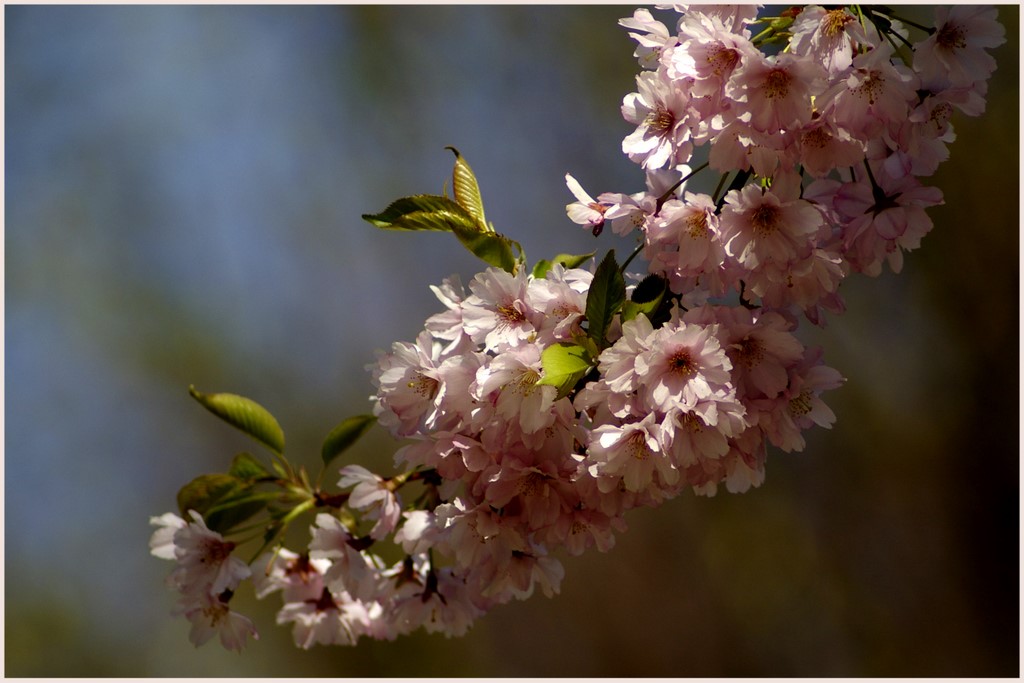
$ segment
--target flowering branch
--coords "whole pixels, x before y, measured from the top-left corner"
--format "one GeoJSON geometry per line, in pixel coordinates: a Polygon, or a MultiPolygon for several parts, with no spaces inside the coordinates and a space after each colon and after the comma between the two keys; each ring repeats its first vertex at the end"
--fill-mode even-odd
{"type": "Polygon", "coordinates": [[[201,475],[180,490],[178,513],[154,517],[151,553],[177,564],[169,579],[197,646],[218,634],[224,647],[239,649],[258,633],[251,621],[228,606],[241,582],[250,578],[260,599],[279,590],[284,602],[276,621],[292,625],[295,645],[353,644],[361,637],[390,639],[417,629],[459,636],[492,607],[540,592],[557,594],[564,571],[554,552],[609,551],[629,509],[658,505],[688,490],[700,495],[745,491],[763,483],[768,450],[801,451],[809,427],[830,428],[837,418],[821,397],[846,380],[795,336],[802,318],[817,326],[846,309],[838,287],[849,275],[901,270],[903,258],[933,226],[925,210],[943,202],[940,190],[922,183],[948,155],[954,112],[979,116],[995,62],[986,51],[1004,42],[994,8],[936,7],[934,28],[913,24],[875,6],[793,8],[761,19],[749,5],[686,9],[672,31],[643,8],[620,22],[637,44],[637,91],[624,97],[622,115],[637,128],[622,141],[623,152],[645,172],[645,191],[590,196],[571,175],[565,180],[576,201],[566,207],[569,219],[598,236],[607,224],[617,235],[638,237],[639,247],[619,266],[613,250],[585,269],[595,254],[560,254],[529,266],[521,246],[487,222],[476,176],[456,148],[452,194],[403,197],[364,219],[379,229],[448,232],[489,266],[464,288],[456,276],[432,288],[445,309],[429,317],[414,342],[396,342],[372,364],[372,412],[343,420],[325,438],[316,486],[286,458],[284,432],[267,410],[243,396],[190,392],[202,405],[271,451],[270,467],[248,453],[236,456],[227,472],[201,475]],[[407,442],[394,454],[400,473],[386,478],[353,463],[340,468],[336,492],[322,489],[324,472],[375,424],[407,442]],[[311,520],[309,545],[298,554],[284,547],[284,531],[299,518],[311,520]],[[688,191],[686,182],[708,166],[722,175],[712,195],[688,191]],[[252,531],[262,531],[262,545],[249,565],[235,557],[252,531]],[[648,273],[639,279],[625,271],[642,253],[648,273]],[[708,162],[690,170],[693,153],[706,146],[708,162]],[[912,43],[903,23],[928,33],[912,43]],[[761,52],[769,44],[785,45],[776,55],[761,52]],[[896,41],[912,50],[901,58],[896,41]]]}

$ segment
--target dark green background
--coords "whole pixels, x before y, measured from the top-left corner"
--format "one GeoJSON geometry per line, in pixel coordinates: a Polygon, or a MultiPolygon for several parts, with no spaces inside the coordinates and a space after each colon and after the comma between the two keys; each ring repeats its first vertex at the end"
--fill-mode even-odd
{"type": "MultiPolygon", "coordinates": [[[[414,337],[424,318],[441,308],[427,287],[458,271],[466,282],[481,267],[448,236],[378,233],[358,218],[401,195],[440,191],[452,166],[445,144],[458,146],[478,173],[489,220],[522,243],[531,258],[625,246],[608,234],[596,241],[564,216],[566,171],[592,192],[641,190],[643,174],[621,154],[620,99],[634,88],[633,44],[616,24],[629,7],[247,7],[7,6],[6,20],[5,669],[12,676],[472,675],[477,676],[1016,676],[1019,662],[1019,227],[1018,8],[999,9],[1007,34],[983,119],[956,118],[952,158],[934,178],[947,202],[931,211],[936,226],[899,275],[851,279],[843,285],[849,313],[802,337],[826,347],[826,360],[850,380],[827,398],[839,418],[833,430],[812,432],[804,454],[770,453],[766,486],[744,495],[706,499],[685,495],[656,510],[635,511],[612,552],[567,559],[562,594],[497,608],[460,640],[420,634],[392,642],[297,652],[287,631],[272,625],[277,598],[255,604],[248,588],[239,595],[241,609],[257,616],[263,636],[243,656],[188,644],[186,622],[168,617],[174,596],[161,584],[171,565],[147,556],[148,517],[173,509],[175,490],[198,473],[225,469],[233,453],[252,446],[189,399],[186,386],[251,395],[278,415],[295,459],[315,467],[320,441],[342,416],[365,411],[373,350],[414,337]]],[[[393,445],[376,431],[356,454],[359,462],[389,465],[393,445]]]]}

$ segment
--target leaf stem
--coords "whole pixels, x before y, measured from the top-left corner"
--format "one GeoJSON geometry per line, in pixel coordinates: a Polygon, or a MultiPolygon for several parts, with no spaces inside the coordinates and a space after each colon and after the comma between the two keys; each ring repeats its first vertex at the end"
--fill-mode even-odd
{"type": "Polygon", "coordinates": [[[674,193],[684,183],[705,168],[709,166],[709,162],[705,162],[692,171],[677,182],[657,199],[655,213],[659,212],[663,205],[674,193]]]}
{"type": "Polygon", "coordinates": [[[624,274],[627,267],[636,256],[641,252],[645,245],[642,241],[637,247],[625,261],[620,268],[620,272],[624,274]]]}

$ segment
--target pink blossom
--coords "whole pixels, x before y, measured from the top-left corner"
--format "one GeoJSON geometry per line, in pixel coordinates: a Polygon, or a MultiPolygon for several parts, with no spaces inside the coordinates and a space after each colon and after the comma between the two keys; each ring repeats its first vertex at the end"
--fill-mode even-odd
{"type": "Polygon", "coordinates": [[[865,155],[865,143],[856,139],[846,130],[837,126],[829,114],[813,118],[811,123],[799,132],[800,163],[810,176],[823,177],[836,168],[853,166],[863,160],[865,155]]]}
{"type": "Polygon", "coordinates": [[[851,66],[853,59],[854,49],[857,44],[870,44],[866,34],[857,19],[844,8],[826,10],[819,6],[812,5],[804,8],[794,21],[790,29],[792,33],[791,48],[795,54],[805,56],[823,65],[830,74],[838,74],[851,66]]]}
{"type": "Polygon", "coordinates": [[[742,397],[764,396],[773,397],[781,393],[788,385],[788,369],[803,358],[805,348],[792,333],[795,324],[787,320],[779,313],[770,311],[757,313],[741,307],[709,306],[687,312],[683,317],[685,321],[706,324],[719,324],[718,336],[732,364],[738,391],[742,397]]]}
{"type": "Polygon", "coordinates": [[[832,113],[836,125],[848,131],[858,139],[866,141],[876,136],[892,121],[899,121],[906,118],[911,102],[917,102],[916,89],[918,85],[916,77],[908,68],[894,66],[890,61],[894,49],[887,42],[854,58],[852,71],[821,97],[823,109],[831,101],[832,113]]]}
{"type": "Polygon", "coordinates": [[[320,597],[324,585],[323,576],[331,564],[327,559],[311,559],[308,554],[300,555],[285,548],[280,548],[273,552],[267,552],[260,556],[252,565],[258,569],[253,576],[253,582],[257,598],[261,599],[278,590],[283,592],[285,602],[299,602],[320,597]]]}
{"type": "Polygon", "coordinates": [[[520,518],[529,530],[537,530],[554,524],[562,513],[572,508],[576,502],[571,486],[560,478],[555,464],[547,461],[532,466],[509,461],[487,479],[483,497],[494,508],[501,509],[506,516],[520,518]]]}
{"type": "Polygon", "coordinates": [[[774,57],[759,56],[745,61],[734,73],[725,87],[725,95],[742,104],[752,127],[762,132],[773,132],[806,125],[810,121],[812,113],[812,97],[820,94],[826,85],[824,68],[810,60],[800,58],[788,52],[774,57]]]}
{"type": "Polygon", "coordinates": [[[335,593],[324,587],[319,596],[301,601],[287,602],[277,614],[277,624],[293,623],[293,639],[296,646],[308,650],[315,644],[328,645],[354,645],[359,636],[370,628],[370,614],[366,605],[353,599],[345,592],[335,593]]]}
{"type": "Polygon", "coordinates": [[[190,641],[197,647],[207,643],[214,635],[218,635],[223,648],[240,652],[244,647],[249,636],[258,641],[259,635],[251,619],[230,609],[226,601],[215,595],[204,594],[197,597],[196,601],[185,604],[177,613],[185,616],[192,624],[189,636],[190,641]]]}
{"type": "Polygon", "coordinates": [[[447,358],[459,353],[470,341],[463,328],[461,305],[466,296],[465,292],[459,277],[455,274],[449,278],[444,279],[440,286],[429,285],[435,295],[445,306],[447,310],[429,317],[425,323],[425,329],[434,338],[448,343],[441,351],[441,356],[447,358]]]}
{"type": "Polygon", "coordinates": [[[586,297],[594,274],[580,268],[566,269],[559,264],[554,264],[543,279],[531,281],[528,292],[532,306],[544,315],[538,335],[537,343],[546,346],[559,341],[571,341],[574,334],[580,333],[580,327],[586,308],[586,297]]]}
{"type": "Polygon", "coordinates": [[[724,172],[735,170],[752,170],[759,176],[770,177],[784,160],[786,140],[783,133],[776,132],[770,133],[756,130],[743,120],[734,120],[719,131],[713,141],[709,154],[709,162],[712,168],[724,172]]]}
{"type": "Polygon", "coordinates": [[[634,30],[627,34],[639,44],[633,55],[639,60],[641,68],[650,69],[657,68],[663,50],[676,44],[677,38],[671,35],[667,27],[661,22],[655,20],[648,9],[641,8],[634,11],[633,17],[620,19],[618,23],[625,28],[634,30]]]}
{"type": "Polygon", "coordinates": [[[365,600],[373,600],[378,593],[379,568],[376,563],[357,549],[354,544],[355,539],[337,517],[327,513],[318,513],[311,531],[312,537],[309,546],[309,556],[314,559],[329,559],[332,563],[325,573],[325,585],[335,593],[347,592],[355,598],[365,600]]]}
{"type": "Polygon", "coordinates": [[[500,351],[528,343],[536,332],[543,316],[528,305],[527,300],[528,281],[524,268],[516,276],[497,268],[489,268],[474,277],[468,286],[473,293],[462,304],[463,327],[475,343],[483,345],[485,351],[500,351]]]}
{"type": "Polygon", "coordinates": [[[671,442],[669,450],[674,464],[682,471],[698,462],[706,460],[717,460],[726,454],[729,449],[727,434],[718,426],[712,427],[700,415],[693,411],[672,410],[668,415],[665,423],[671,442]]]}
{"type": "Polygon", "coordinates": [[[782,187],[763,190],[753,183],[740,190],[730,191],[726,196],[720,220],[721,229],[727,252],[749,271],[768,263],[783,266],[808,256],[813,248],[814,238],[823,225],[822,215],[806,201],[799,198],[799,188],[789,189],[782,187]]]}
{"type": "Polygon", "coordinates": [[[611,516],[599,510],[578,506],[561,514],[553,525],[538,532],[537,537],[541,542],[557,547],[563,547],[571,555],[578,556],[591,547],[595,547],[602,552],[607,552],[614,546],[615,540],[614,531],[622,532],[626,530],[626,523],[621,517],[611,516]]]}
{"type": "MultiPolygon", "coordinates": [[[[207,527],[201,515],[194,510],[188,510],[192,521],[180,525],[165,515],[158,519],[159,523],[166,524],[165,528],[175,528],[172,541],[174,558],[178,566],[168,578],[169,583],[182,593],[186,599],[209,595],[216,596],[226,591],[234,591],[242,581],[251,575],[249,568],[242,560],[232,555],[235,544],[207,527]]],[[[169,552],[166,542],[167,531],[159,530],[153,534],[158,545],[153,552],[164,558],[169,552]]]]}
{"type": "Polygon", "coordinates": [[[541,350],[535,344],[509,350],[495,357],[477,371],[474,393],[478,400],[493,402],[497,415],[509,422],[516,423],[525,434],[532,434],[551,425],[554,418],[551,411],[557,392],[554,386],[537,384],[542,375],[541,350]]]}
{"type": "Polygon", "coordinates": [[[427,552],[436,542],[441,530],[436,525],[433,512],[428,510],[411,510],[402,513],[405,520],[394,536],[394,541],[401,546],[404,552],[409,555],[421,554],[427,552]]]}
{"type": "Polygon", "coordinates": [[[592,230],[597,234],[603,229],[604,220],[604,214],[611,205],[599,202],[588,194],[573,176],[566,174],[565,179],[568,187],[578,201],[571,203],[566,206],[567,215],[573,222],[592,230]]]}
{"type": "Polygon", "coordinates": [[[998,11],[994,7],[982,5],[964,5],[960,6],[936,6],[935,11],[935,31],[923,41],[915,45],[913,68],[921,74],[923,87],[934,92],[951,86],[957,87],[988,79],[996,67],[995,60],[984,49],[997,47],[1005,42],[1005,29],[996,19],[998,11]]]}
{"type": "Polygon", "coordinates": [[[879,276],[883,262],[887,262],[894,273],[902,269],[902,252],[918,248],[922,237],[930,231],[933,224],[925,209],[942,203],[942,194],[938,188],[922,186],[912,175],[893,180],[883,173],[877,173],[877,185],[868,178],[842,185],[836,193],[834,203],[839,214],[848,220],[844,230],[845,255],[854,269],[872,276],[879,276]]]}
{"type": "Polygon", "coordinates": [[[660,71],[656,72],[643,72],[636,77],[639,92],[631,93],[624,98],[622,109],[623,117],[629,122],[638,125],[637,129],[623,140],[622,151],[633,161],[646,169],[657,169],[679,165],[687,161],[692,148],[688,106],[690,98],[685,91],[674,87],[660,71]]]}
{"type": "Polygon", "coordinates": [[[715,274],[725,261],[725,248],[720,236],[714,202],[711,196],[686,192],[684,201],[672,199],[666,202],[648,230],[645,251],[651,262],[651,271],[671,273],[675,277],[690,277],[715,274]]]}
{"type": "Polygon", "coordinates": [[[759,53],[746,36],[728,31],[719,17],[700,11],[686,12],[680,22],[679,31],[682,43],[671,51],[671,59],[668,65],[668,75],[676,79],[693,79],[692,92],[694,97],[709,97],[714,101],[720,99],[723,88],[735,69],[746,59],[756,59],[759,53]]]}
{"type": "Polygon", "coordinates": [[[638,492],[652,486],[672,485],[678,481],[679,473],[663,451],[660,438],[661,428],[653,412],[639,421],[618,425],[603,425],[593,430],[587,452],[591,474],[598,478],[602,492],[618,486],[619,479],[627,491],[638,492]]]}
{"type": "Polygon", "coordinates": [[[370,537],[376,540],[384,538],[394,530],[401,515],[401,503],[387,481],[359,465],[348,465],[340,469],[342,477],[337,484],[342,489],[354,486],[348,498],[348,506],[355,509],[368,508],[367,515],[370,519],[375,519],[376,523],[370,532],[370,537]]]}
{"type": "Polygon", "coordinates": [[[462,355],[445,365],[440,357],[441,345],[434,342],[429,332],[423,331],[417,338],[416,343],[393,342],[390,354],[378,353],[376,365],[371,365],[372,379],[378,390],[375,400],[374,411],[383,426],[400,436],[409,436],[423,429],[441,428],[457,419],[459,413],[445,410],[446,399],[452,394],[445,385],[450,381],[455,383],[455,396],[462,396],[473,374],[459,371],[472,365],[476,358],[471,352],[462,355]]]}
{"type": "Polygon", "coordinates": [[[447,637],[464,635],[476,619],[483,615],[484,611],[475,604],[473,591],[467,586],[464,577],[456,574],[452,568],[446,567],[428,572],[423,590],[411,590],[394,602],[392,619],[406,632],[422,626],[428,633],[442,633],[447,637]]]}
{"type": "Polygon", "coordinates": [[[732,365],[715,335],[716,326],[705,326],[694,324],[678,323],[665,326],[654,331],[648,340],[649,350],[639,355],[636,360],[636,369],[647,404],[664,412],[674,409],[695,409],[701,401],[736,395],[730,372],[732,365]]]}
{"type": "Polygon", "coordinates": [[[760,416],[758,423],[772,444],[787,452],[803,450],[806,442],[801,432],[814,424],[829,429],[835,420],[835,415],[819,396],[824,391],[837,388],[846,380],[835,369],[820,364],[820,350],[808,351],[801,363],[791,370],[789,387],[776,399],[755,400],[760,416]]]}
{"type": "Polygon", "coordinates": [[[714,20],[728,32],[749,38],[749,30],[745,27],[757,18],[759,6],[754,4],[702,4],[692,5],[680,4],[672,6],[679,11],[685,12],[684,19],[697,15],[714,20]]]}

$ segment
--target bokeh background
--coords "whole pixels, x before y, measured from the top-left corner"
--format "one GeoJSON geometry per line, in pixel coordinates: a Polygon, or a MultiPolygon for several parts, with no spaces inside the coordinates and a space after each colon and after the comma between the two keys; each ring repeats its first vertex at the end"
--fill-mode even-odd
{"type": "MultiPolygon", "coordinates": [[[[931,211],[936,226],[899,276],[851,279],[843,285],[849,311],[822,330],[801,330],[850,381],[827,397],[839,417],[834,429],[815,431],[804,454],[770,454],[766,485],[741,496],[681,497],[656,510],[635,511],[612,552],[567,559],[562,593],[497,608],[460,640],[419,634],[395,642],[299,651],[273,622],[277,599],[256,602],[247,588],[236,599],[261,624],[262,638],[241,655],[188,644],[186,621],[169,617],[174,598],[162,583],[171,566],[148,555],[149,517],[173,509],[175,491],[198,473],[224,470],[234,453],[253,446],[189,399],[186,387],[242,393],[269,407],[286,429],[291,457],[316,469],[321,439],[340,418],[366,410],[373,350],[414,338],[424,318],[441,309],[427,287],[456,272],[466,281],[482,267],[448,235],[380,233],[359,219],[401,195],[440,192],[452,166],[445,144],[459,147],[480,178],[489,220],[522,243],[532,260],[562,252],[631,248],[606,234],[597,240],[565,218],[567,171],[593,192],[641,190],[642,174],[619,151],[631,128],[618,114],[622,96],[634,89],[633,44],[616,24],[632,7],[9,6],[5,8],[6,145],[5,280],[5,668],[9,676],[720,676],[1016,676],[1019,671],[1019,212],[1018,7],[999,8],[1007,34],[983,119],[955,118],[959,139],[936,177],[947,203],[931,211]]],[[[352,458],[387,468],[394,445],[377,430],[352,458]]],[[[928,22],[930,9],[918,6],[905,14],[928,22]]]]}

